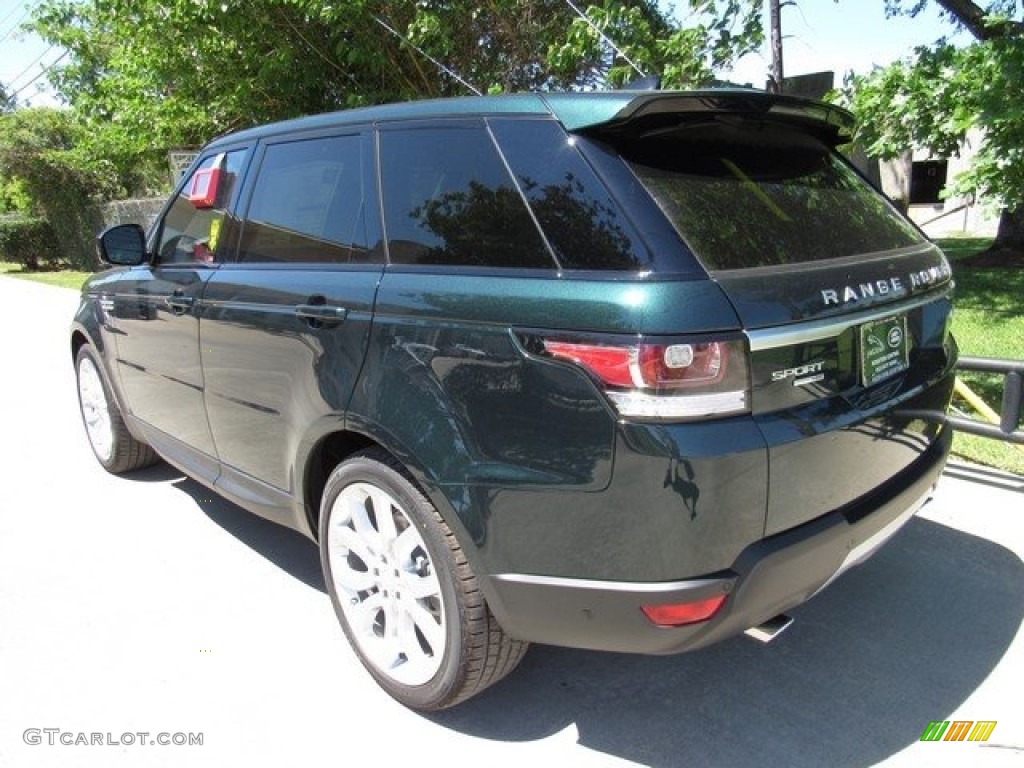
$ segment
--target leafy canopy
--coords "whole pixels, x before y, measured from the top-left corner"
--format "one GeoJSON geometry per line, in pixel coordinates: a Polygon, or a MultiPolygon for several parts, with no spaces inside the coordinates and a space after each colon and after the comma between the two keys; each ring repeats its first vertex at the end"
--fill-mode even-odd
{"type": "MultiPolygon", "coordinates": [[[[1010,211],[1024,205],[1024,27],[1021,23],[1021,4],[1015,0],[995,0],[984,5],[958,0],[936,0],[949,20],[965,27],[976,37],[970,45],[956,47],[943,38],[931,45],[916,48],[912,57],[865,75],[849,78],[844,89],[844,98],[860,119],[859,137],[870,154],[889,158],[911,147],[925,148],[937,156],[955,156],[973,128],[977,153],[970,169],[953,180],[952,194],[986,196],[1010,211]]],[[[928,0],[886,0],[887,13],[916,15],[924,8],[928,0]]]]}
{"type": "Polygon", "coordinates": [[[587,15],[585,23],[565,0],[355,0],[327,4],[318,0],[255,0],[230,4],[220,0],[44,0],[35,12],[33,27],[43,38],[68,50],[70,55],[52,77],[58,92],[89,127],[85,151],[127,169],[141,154],[161,152],[173,146],[199,146],[220,133],[259,123],[336,109],[417,98],[465,94],[470,91],[442,65],[481,91],[501,92],[543,89],[586,88],[620,84],[636,76],[629,65],[597,34],[599,29],[645,71],[664,73],[667,87],[694,86],[711,80],[713,73],[759,45],[761,0],[684,0],[685,23],[676,23],[657,0],[605,0],[575,4],[587,15]]]}

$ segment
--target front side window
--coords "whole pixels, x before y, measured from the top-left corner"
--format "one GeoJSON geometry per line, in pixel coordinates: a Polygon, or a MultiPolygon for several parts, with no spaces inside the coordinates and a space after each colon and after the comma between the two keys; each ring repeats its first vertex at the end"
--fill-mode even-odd
{"type": "Polygon", "coordinates": [[[754,121],[732,124],[718,120],[680,127],[672,132],[617,142],[617,148],[702,263],[711,271],[783,265],[888,251],[919,244],[924,238],[879,194],[863,181],[833,150],[816,139],[793,128],[754,121]]]}
{"type": "Polygon", "coordinates": [[[382,131],[380,141],[381,170],[386,228],[390,261],[398,264],[533,268],[554,269],[554,262],[535,225],[487,130],[482,125],[382,131]]]}
{"type": "Polygon", "coordinates": [[[227,234],[231,224],[230,214],[238,188],[239,177],[244,166],[246,150],[237,150],[212,154],[204,158],[192,172],[165,215],[160,227],[156,263],[160,265],[210,263],[222,260],[230,246],[227,234]]]}
{"type": "Polygon", "coordinates": [[[241,262],[336,263],[345,264],[372,261],[367,239],[362,140],[359,135],[346,135],[285,142],[268,146],[259,168],[247,214],[239,256],[241,262]]]}

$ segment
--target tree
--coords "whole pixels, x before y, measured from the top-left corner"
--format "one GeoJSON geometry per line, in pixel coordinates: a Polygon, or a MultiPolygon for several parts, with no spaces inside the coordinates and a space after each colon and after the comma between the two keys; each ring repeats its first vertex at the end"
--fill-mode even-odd
{"type": "Polygon", "coordinates": [[[49,108],[22,108],[0,116],[0,178],[7,180],[7,188],[19,203],[16,207],[44,217],[52,228],[65,260],[76,268],[91,268],[94,263],[92,240],[101,223],[98,210],[92,203],[110,194],[110,177],[78,166],[73,148],[82,130],[69,111],[49,108]]]}
{"type": "Polygon", "coordinates": [[[760,0],[684,0],[690,15],[685,26],[671,20],[656,0],[603,0],[583,7],[584,21],[566,0],[355,0],[330,4],[314,0],[254,0],[243,4],[209,0],[44,0],[34,13],[33,28],[47,41],[65,48],[70,54],[51,76],[57,90],[88,126],[81,152],[114,164],[123,175],[145,158],[154,164],[168,147],[201,145],[216,135],[250,125],[306,114],[384,102],[470,93],[464,81],[480,91],[511,91],[617,85],[635,76],[622,53],[650,72],[661,72],[673,86],[700,84],[760,42],[760,0]],[[618,52],[600,34],[615,41],[618,52]]]}
{"type": "MultiPolygon", "coordinates": [[[[1017,0],[992,0],[984,6],[969,0],[935,0],[948,19],[969,31],[975,39],[968,46],[956,47],[944,39],[916,49],[914,57],[848,80],[845,91],[847,102],[860,119],[859,137],[871,155],[891,157],[911,147],[925,148],[938,156],[957,154],[971,129],[978,128],[982,138],[971,169],[952,181],[952,194],[982,196],[996,201],[1002,208],[997,238],[982,263],[1024,265],[1024,29],[1017,0]]],[[[929,0],[886,0],[886,14],[918,15],[929,0]]]]}

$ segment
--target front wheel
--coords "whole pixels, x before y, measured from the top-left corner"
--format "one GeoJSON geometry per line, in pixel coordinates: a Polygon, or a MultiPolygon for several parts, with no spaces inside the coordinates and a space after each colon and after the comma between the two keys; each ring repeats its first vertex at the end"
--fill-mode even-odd
{"type": "Polygon", "coordinates": [[[118,474],[147,466],[157,461],[157,456],[149,446],[133,437],[125,424],[119,409],[102,374],[99,362],[91,346],[85,343],[76,354],[76,373],[80,411],[87,435],[94,454],[101,465],[111,473],[118,474]]]}
{"type": "Polygon", "coordinates": [[[490,612],[462,550],[448,526],[401,465],[383,451],[374,449],[357,454],[338,466],[329,477],[322,499],[320,521],[321,558],[327,587],[343,629],[364,666],[390,695],[407,706],[422,710],[440,710],[470,698],[514,670],[529,646],[506,635],[490,612]]]}

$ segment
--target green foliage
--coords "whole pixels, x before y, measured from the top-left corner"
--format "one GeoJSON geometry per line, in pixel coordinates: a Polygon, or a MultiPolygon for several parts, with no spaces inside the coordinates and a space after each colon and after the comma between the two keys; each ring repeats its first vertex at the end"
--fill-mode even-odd
{"type": "MultiPolygon", "coordinates": [[[[197,146],[226,131],[283,118],[390,101],[467,94],[470,90],[442,66],[485,93],[617,85],[635,76],[631,69],[563,0],[359,0],[326,4],[316,0],[256,0],[242,5],[212,0],[46,0],[35,10],[33,28],[45,39],[70,51],[66,61],[50,75],[58,91],[85,121],[89,131],[78,151],[86,164],[111,163],[110,173],[122,178],[143,159],[154,167],[163,151],[174,146],[197,146]]],[[[605,0],[588,5],[579,3],[589,19],[647,72],[663,72],[670,86],[701,84],[760,41],[760,0],[685,0],[690,16],[684,28],[672,21],[656,0],[605,0]]]]}
{"type": "Polygon", "coordinates": [[[559,82],[571,86],[605,86],[620,87],[639,76],[630,64],[614,52],[595,30],[599,30],[647,74],[661,74],[663,88],[683,88],[704,86],[715,80],[715,71],[729,67],[738,58],[757,49],[763,40],[763,29],[761,23],[762,0],[687,0],[688,24],[680,27],[672,23],[661,12],[657,3],[631,4],[605,0],[602,4],[588,6],[585,13],[589,22],[575,18],[563,40],[549,49],[548,60],[559,82]]]}
{"type": "Polygon", "coordinates": [[[0,115],[11,110],[15,107],[14,101],[8,94],[2,83],[0,83],[0,115]]]}
{"type": "Polygon", "coordinates": [[[57,266],[61,260],[55,233],[51,225],[44,218],[0,217],[0,261],[20,264],[29,270],[35,271],[44,266],[57,266]]]}
{"type": "MultiPolygon", "coordinates": [[[[73,108],[60,119],[30,110],[14,139],[0,138],[0,178],[22,179],[37,208],[53,223],[63,247],[72,248],[72,231],[85,232],[91,223],[87,202],[158,191],[166,184],[165,152],[174,147],[196,147],[225,132],[275,120],[377,103],[466,94],[473,88],[490,93],[618,85],[636,76],[631,67],[593,28],[598,28],[646,72],[663,72],[668,87],[700,85],[760,41],[760,0],[684,0],[689,16],[684,27],[671,20],[657,0],[608,0],[580,5],[593,26],[584,23],[564,0],[353,0],[326,4],[317,0],[254,0],[243,4],[209,0],[43,0],[33,12],[31,27],[48,42],[68,50],[65,59],[49,75],[58,93],[73,108]],[[73,226],[64,226],[72,211],[81,214],[73,226]]],[[[72,258],[83,266],[92,259],[77,245],[72,258]]]]}
{"type": "Polygon", "coordinates": [[[23,181],[19,179],[12,179],[6,180],[0,177],[0,213],[27,213],[31,211],[32,201],[23,181]]]}
{"type": "Polygon", "coordinates": [[[67,110],[37,108],[19,110],[0,116],[0,178],[17,181],[20,190],[31,199],[33,212],[49,222],[62,252],[71,266],[90,267],[94,264],[92,240],[101,222],[93,203],[116,190],[115,181],[80,165],[74,149],[82,130],[67,110]]]}
{"type": "MultiPolygon", "coordinates": [[[[983,36],[968,46],[956,47],[941,39],[933,45],[916,48],[913,57],[862,76],[847,78],[843,98],[860,119],[859,138],[870,154],[887,158],[914,147],[924,148],[939,156],[956,155],[971,129],[978,129],[976,155],[970,169],[953,180],[952,194],[985,196],[1010,211],[1024,204],[1024,27],[1003,14],[1017,3],[992,2],[977,33],[983,36]]],[[[890,10],[918,11],[924,3],[909,6],[889,0],[890,10]]]]}

